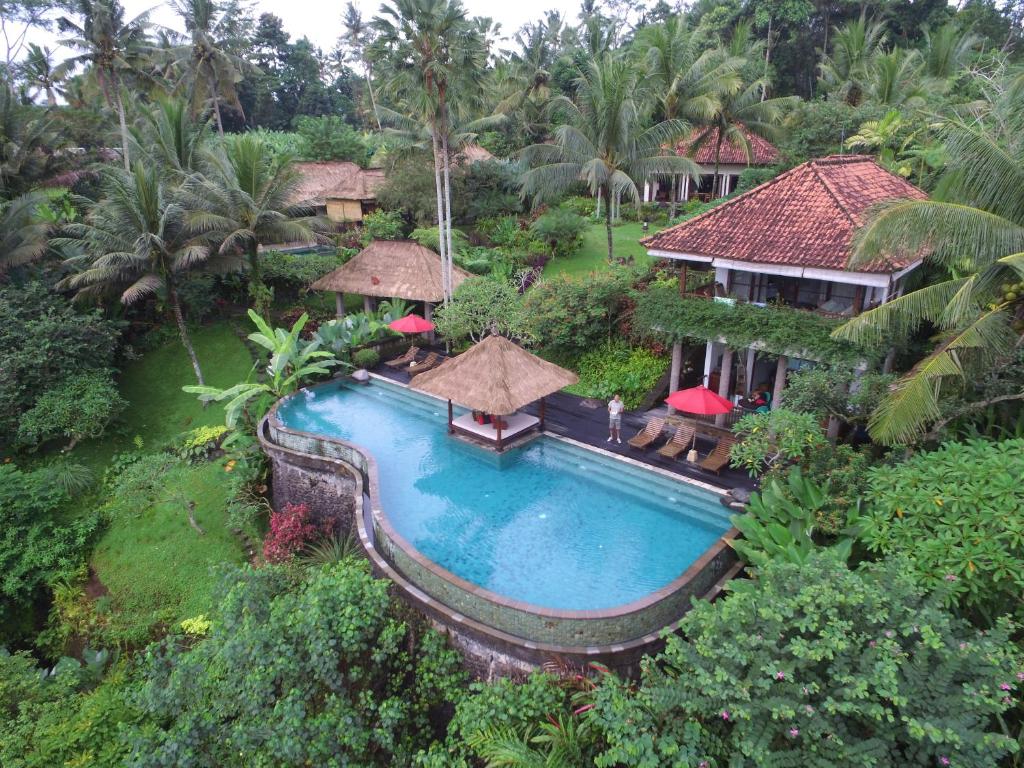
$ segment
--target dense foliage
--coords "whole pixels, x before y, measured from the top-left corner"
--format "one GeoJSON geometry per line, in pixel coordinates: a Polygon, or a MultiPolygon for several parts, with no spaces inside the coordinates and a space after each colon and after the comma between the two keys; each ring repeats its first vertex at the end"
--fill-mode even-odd
{"type": "Polygon", "coordinates": [[[760,570],[756,581],[738,583],[730,597],[714,604],[698,603],[682,622],[686,639],[670,637],[663,655],[646,667],[642,686],[634,697],[620,683],[599,688],[594,713],[610,736],[611,747],[595,763],[600,766],[727,765],[740,758],[743,764],[809,766],[879,766],[934,765],[989,766],[1016,746],[994,726],[993,717],[1010,709],[1020,694],[1021,655],[1009,641],[1010,626],[1002,624],[983,634],[945,612],[906,571],[902,561],[851,570],[828,554],[820,554],[801,566],[776,562],[760,570]]]}
{"type": "Polygon", "coordinates": [[[584,353],[572,366],[579,376],[579,382],[568,389],[572,393],[585,397],[608,400],[615,394],[620,394],[627,410],[638,408],[668,368],[667,357],[657,355],[642,347],[631,347],[623,343],[611,343],[584,353]]]}
{"type": "Polygon", "coordinates": [[[18,426],[18,441],[24,445],[37,446],[46,441],[63,437],[70,440],[69,449],[84,438],[100,437],[110,422],[127,405],[119,393],[111,375],[106,370],[70,376],[41,393],[33,406],[21,416],[18,426]]]}
{"type": "Polygon", "coordinates": [[[132,749],[130,766],[175,766],[277,764],[350,764],[386,766],[408,764],[418,745],[431,741],[432,718],[442,711],[462,677],[454,653],[444,648],[439,635],[403,621],[388,597],[388,583],[373,579],[366,565],[352,560],[311,572],[299,585],[291,585],[289,573],[273,568],[228,570],[224,575],[224,592],[207,637],[190,649],[173,637],[147,651],[143,665],[144,683],[138,700],[149,722],[128,734],[132,749]]]}
{"type": "Polygon", "coordinates": [[[22,286],[0,288],[0,435],[0,444],[6,442],[16,435],[21,414],[30,409],[43,392],[75,375],[109,369],[117,349],[118,329],[98,312],[79,312],[58,295],[48,290],[40,283],[30,283],[22,286]]]}
{"type": "Polygon", "coordinates": [[[437,330],[443,337],[454,342],[469,340],[475,342],[493,333],[509,337],[524,337],[528,331],[517,290],[512,284],[498,279],[486,277],[474,277],[466,280],[457,287],[451,303],[436,310],[434,318],[437,330]]]}
{"type": "Polygon", "coordinates": [[[830,335],[839,322],[811,312],[782,307],[763,308],[750,304],[728,304],[697,298],[680,299],[677,286],[671,282],[656,284],[637,295],[633,322],[637,332],[672,341],[695,339],[703,341],[724,339],[732,348],[743,349],[759,341],[767,352],[830,362],[852,362],[871,354],[870,349],[835,340],[830,335]]]}
{"type": "Polygon", "coordinates": [[[988,623],[1007,610],[1021,616],[1021,596],[1024,585],[1024,553],[1022,549],[1024,494],[1020,481],[1024,468],[1024,439],[991,442],[974,440],[963,443],[945,443],[938,450],[919,454],[900,464],[873,469],[869,475],[869,497],[864,538],[870,550],[887,555],[905,554],[907,569],[924,587],[947,590],[951,601],[982,615],[988,623]]]}

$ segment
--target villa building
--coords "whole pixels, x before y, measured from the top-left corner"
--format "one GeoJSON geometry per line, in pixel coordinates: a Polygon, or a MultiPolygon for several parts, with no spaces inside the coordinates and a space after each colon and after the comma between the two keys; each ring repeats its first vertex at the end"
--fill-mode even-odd
{"type": "Polygon", "coordinates": [[[718,153],[717,174],[716,169],[716,147],[718,143],[718,128],[695,130],[687,137],[676,144],[675,154],[682,157],[690,156],[700,168],[699,178],[695,181],[688,175],[656,175],[646,181],[643,192],[643,202],[669,202],[672,183],[677,185],[676,201],[683,202],[696,198],[705,201],[730,194],[736,189],[740,173],[750,167],[767,167],[777,162],[779,155],[778,149],[765,139],[743,128],[744,144],[723,141],[718,153]]]}
{"type": "MultiPolygon", "coordinates": [[[[871,156],[831,156],[807,162],[699,216],[642,240],[650,256],[679,262],[681,300],[705,300],[732,304],[747,303],[773,311],[772,305],[781,305],[836,317],[849,317],[901,295],[906,276],[922,263],[922,254],[891,253],[883,260],[851,268],[847,266],[854,234],[865,222],[870,209],[877,204],[902,198],[921,199],[927,196],[904,179],[885,170],[871,156]]],[[[724,396],[741,395],[760,383],[774,382],[774,393],[780,395],[787,369],[799,368],[807,362],[795,357],[801,350],[769,349],[757,342],[738,355],[721,339],[708,339],[703,369],[704,382],[724,396]]],[[[674,369],[678,373],[678,344],[673,355],[674,369]]],[[[671,384],[678,386],[677,374],[671,384]]]]}
{"type": "Polygon", "coordinates": [[[302,162],[294,164],[300,175],[300,184],[294,196],[294,203],[312,206],[335,223],[341,224],[362,222],[363,216],[376,208],[376,191],[385,180],[384,169],[364,169],[355,163],[346,161],[302,162]]]}

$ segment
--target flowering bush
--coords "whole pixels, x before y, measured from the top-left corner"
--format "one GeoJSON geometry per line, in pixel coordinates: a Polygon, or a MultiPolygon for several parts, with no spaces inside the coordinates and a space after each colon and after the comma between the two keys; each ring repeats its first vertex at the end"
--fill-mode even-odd
{"type": "Polygon", "coordinates": [[[318,529],[309,519],[309,507],[305,504],[294,505],[289,503],[279,512],[272,512],[270,519],[270,531],[264,541],[263,556],[269,563],[283,563],[288,561],[318,534],[318,529]]]}
{"type": "Polygon", "coordinates": [[[609,681],[600,687],[594,712],[611,747],[595,762],[599,766],[656,766],[660,765],[923,766],[954,765],[960,768],[987,768],[1015,749],[1014,740],[1002,734],[995,720],[1019,701],[1024,673],[1020,653],[1009,639],[1010,627],[1005,621],[982,633],[950,614],[907,573],[906,563],[889,561],[853,571],[827,553],[814,556],[802,565],[768,563],[753,581],[735,582],[734,594],[716,603],[699,602],[681,623],[685,638],[669,636],[664,653],[644,668],[643,686],[632,695],[626,684],[609,681]],[[688,763],[673,759],[685,754],[688,763]]]}

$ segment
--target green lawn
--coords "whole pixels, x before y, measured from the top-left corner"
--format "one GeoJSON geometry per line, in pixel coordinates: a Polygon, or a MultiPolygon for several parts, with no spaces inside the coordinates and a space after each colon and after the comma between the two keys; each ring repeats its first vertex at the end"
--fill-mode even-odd
{"type": "MultiPolygon", "coordinates": [[[[223,408],[215,403],[204,410],[195,396],[181,391],[182,386],[196,383],[194,373],[183,346],[176,336],[165,344],[126,366],[119,380],[122,395],[129,405],[111,436],[81,444],[70,456],[72,460],[86,464],[100,471],[115,453],[134,449],[135,436],[141,437],[145,450],[157,448],[165,444],[182,432],[198,426],[223,423],[223,408]]],[[[208,385],[226,387],[245,379],[253,365],[251,355],[228,322],[221,322],[195,329],[191,337],[208,385]]],[[[247,318],[237,322],[248,324],[247,318]]]]}
{"type": "Polygon", "coordinates": [[[110,592],[110,624],[115,636],[133,644],[146,642],[154,630],[206,612],[213,603],[217,579],[211,567],[224,562],[243,562],[242,548],[226,526],[226,506],[229,492],[222,460],[196,465],[175,465],[164,477],[155,504],[128,498],[113,500],[109,510],[111,521],[93,553],[92,565],[98,577],[110,592]],[[189,525],[186,509],[188,500],[196,503],[195,520],[205,532],[202,536],[189,525]]]}
{"type": "MultiPolygon", "coordinates": [[[[592,224],[585,233],[582,248],[570,258],[558,258],[548,262],[543,274],[548,277],[563,274],[573,276],[579,276],[607,268],[607,237],[604,222],[592,224]]],[[[616,257],[634,257],[639,265],[649,263],[645,250],[638,242],[644,235],[641,222],[627,222],[613,227],[613,250],[616,257]]],[[[659,231],[659,227],[651,226],[647,234],[652,234],[659,231]]]]}
{"type": "MultiPolygon", "coordinates": [[[[115,636],[134,645],[147,641],[154,629],[209,610],[216,582],[210,567],[223,562],[239,562],[244,558],[241,547],[225,525],[229,489],[222,460],[193,466],[170,461],[170,469],[161,475],[153,502],[144,498],[104,499],[104,489],[75,501],[76,507],[93,508],[107,503],[109,522],[93,554],[92,566],[110,593],[109,622],[115,636]],[[203,536],[189,526],[185,507],[189,500],[196,502],[195,518],[205,532],[203,536]]],[[[223,423],[223,407],[215,404],[204,409],[195,396],[181,391],[182,386],[195,383],[194,371],[177,336],[127,366],[119,380],[121,391],[129,405],[113,435],[76,447],[70,460],[91,465],[98,479],[115,453],[136,450],[136,437],[140,438],[144,453],[156,452],[182,432],[198,426],[223,423]]],[[[227,321],[195,329],[192,338],[208,385],[227,387],[247,377],[252,365],[251,354],[227,321]]]]}

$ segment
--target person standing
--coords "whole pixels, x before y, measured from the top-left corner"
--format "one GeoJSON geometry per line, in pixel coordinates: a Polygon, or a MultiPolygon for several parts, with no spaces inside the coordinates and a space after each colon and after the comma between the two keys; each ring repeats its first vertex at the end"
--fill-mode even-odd
{"type": "Polygon", "coordinates": [[[621,443],[621,422],[624,405],[619,394],[617,392],[608,404],[609,420],[609,436],[605,442],[610,442],[614,439],[617,443],[621,443]]]}

